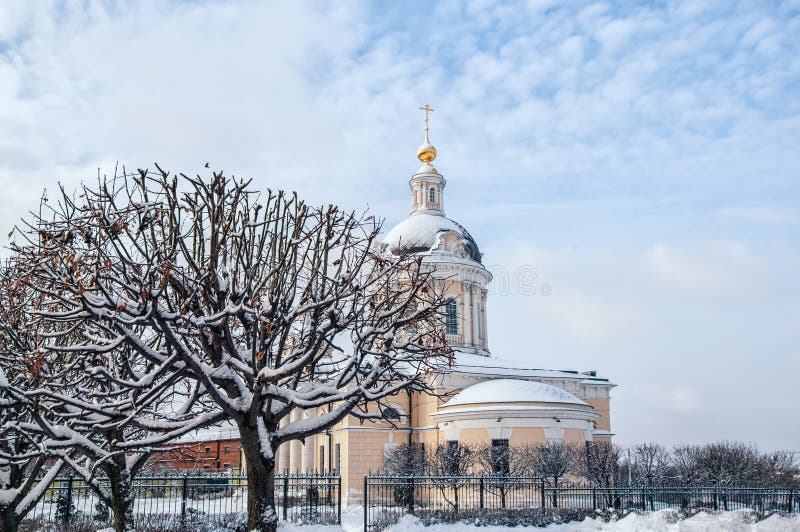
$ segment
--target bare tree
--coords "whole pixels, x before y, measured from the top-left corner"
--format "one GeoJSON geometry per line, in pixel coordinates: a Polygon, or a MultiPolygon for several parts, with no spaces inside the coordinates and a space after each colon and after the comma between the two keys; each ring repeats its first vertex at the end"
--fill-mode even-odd
{"type": "Polygon", "coordinates": [[[699,449],[699,446],[691,445],[678,445],[673,448],[672,453],[671,476],[679,483],[685,485],[695,485],[700,477],[700,472],[697,465],[699,449]]]}
{"type": "MultiPolygon", "coordinates": [[[[2,273],[6,281],[0,286],[2,349],[0,363],[5,373],[24,377],[0,383],[4,395],[14,401],[13,409],[3,410],[2,418],[8,418],[11,412],[18,412],[16,419],[6,421],[6,442],[14,440],[14,448],[19,449],[22,440],[40,447],[35,459],[43,462],[55,457],[57,468],[66,463],[82,477],[112,511],[116,530],[132,530],[134,526],[132,480],[158,445],[192,430],[223,419],[225,414],[220,410],[204,412],[196,407],[202,394],[198,385],[182,380],[180,372],[166,371],[165,364],[156,364],[138,355],[126,345],[104,342],[106,328],[93,320],[75,318],[58,300],[59,286],[34,280],[20,264],[27,264],[16,256],[2,273]]],[[[41,470],[41,465],[27,481],[32,482],[41,470]]]]}
{"type": "Polygon", "coordinates": [[[775,451],[762,454],[760,462],[761,466],[759,475],[761,483],[766,486],[775,486],[795,488],[800,486],[800,468],[794,453],[786,451],[775,451]]]}
{"type": "Polygon", "coordinates": [[[8,378],[2,366],[0,366],[0,530],[11,532],[16,531],[22,521],[44,495],[48,486],[63,468],[64,460],[49,450],[41,438],[24,430],[23,425],[30,420],[28,408],[12,393],[8,392],[14,388],[10,383],[15,377],[8,378]]]}
{"type": "Polygon", "coordinates": [[[521,446],[520,450],[526,461],[530,463],[535,476],[542,476],[552,489],[552,498],[554,507],[558,507],[558,491],[559,485],[567,473],[574,472],[579,461],[580,451],[576,445],[559,441],[549,441],[545,443],[521,446]]]}
{"type": "Polygon", "coordinates": [[[475,447],[469,443],[456,441],[448,441],[430,450],[427,454],[426,461],[428,472],[433,478],[433,482],[442,494],[443,498],[457,511],[460,504],[460,490],[469,481],[464,477],[474,473],[477,463],[477,453],[475,447]]]}
{"type": "Polygon", "coordinates": [[[475,445],[476,463],[476,471],[490,478],[484,479],[484,489],[489,493],[498,497],[502,508],[506,507],[508,493],[515,483],[508,477],[520,474],[516,468],[522,461],[518,459],[518,451],[516,447],[510,447],[508,439],[497,439],[484,444],[475,445]]]}
{"type": "Polygon", "coordinates": [[[702,481],[711,485],[720,486],[744,485],[751,483],[758,477],[759,463],[759,452],[754,446],[739,442],[730,442],[725,441],[701,445],[696,455],[696,466],[702,481]]]}
{"type": "Polygon", "coordinates": [[[670,464],[670,458],[669,453],[665,447],[657,443],[641,443],[636,445],[632,448],[634,460],[632,467],[634,480],[637,484],[649,486],[660,485],[666,477],[668,473],[670,464]]]}
{"type": "Polygon", "coordinates": [[[16,285],[14,280],[18,272],[7,266],[0,269],[0,529],[13,532],[43,496],[48,486],[61,470],[64,464],[63,456],[48,448],[42,437],[23,428],[32,421],[30,403],[16,390],[37,380],[41,358],[24,358],[19,355],[24,352],[34,351],[37,340],[30,323],[30,318],[18,309],[27,302],[30,294],[16,285]]]}
{"type": "Polygon", "coordinates": [[[386,450],[384,454],[383,469],[386,474],[399,476],[424,475],[427,469],[426,458],[426,454],[423,445],[414,443],[409,445],[404,443],[386,450]]]}
{"type": "Polygon", "coordinates": [[[192,380],[238,427],[248,472],[248,530],[274,530],[278,524],[274,504],[275,449],[286,441],[302,439],[331,426],[350,414],[365,419],[381,416],[367,405],[407,388],[427,389],[426,372],[439,366],[441,356],[451,355],[440,328],[440,298],[419,256],[388,257],[375,249],[379,226],[374,220],[330,206],[312,208],[291,194],[268,192],[263,196],[250,189],[250,183],[215,173],[208,179],[171,176],[160,168],[155,174],[147,171],[100,179],[95,187],[84,186],[77,197],[64,192],[46,219],[38,219],[27,234],[29,244],[19,250],[37,286],[58,286],[49,296],[61,310],[41,314],[54,320],[92,322],[96,350],[83,343],[79,350],[101,354],[124,346],[164,372],[192,380]],[[313,410],[331,404],[330,410],[314,418],[281,423],[295,409],[313,410]]]}
{"type": "Polygon", "coordinates": [[[621,450],[618,446],[610,442],[598,441],[594,442],[587,442],[585,451],[579,461],[580,465],[580,473],[592,484],[599,487],[609,487],[615,484],[618,479],[618,473],[620,464],[621,450]]]}

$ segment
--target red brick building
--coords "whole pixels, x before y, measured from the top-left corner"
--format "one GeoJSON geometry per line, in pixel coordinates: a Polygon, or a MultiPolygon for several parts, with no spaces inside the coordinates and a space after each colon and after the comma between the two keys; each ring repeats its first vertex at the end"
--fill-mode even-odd
{"type": "Polygon", "coordinates": [[[169,449],[155,454],[148,463],[149,467],[153,469],[175,469],[179,470],[198,469],[216,470],[221,469],[241,469],[242,456],[238,431],[229,426],[217,429],[208,429],[188,434],[177,441],[168,445],[169,449]]]}

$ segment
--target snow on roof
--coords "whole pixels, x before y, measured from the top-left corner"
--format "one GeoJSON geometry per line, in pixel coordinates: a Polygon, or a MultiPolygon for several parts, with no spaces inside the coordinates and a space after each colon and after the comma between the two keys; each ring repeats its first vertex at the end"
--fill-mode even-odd
{"type": "Polygon", "coordinates": [[[580,372],[572,370],[553,370],[521,367],[519,363],[504,361],[498,358],[478,355],[456,351],[454,365],[448,370],[457,373],[466,373],[515,377],[549,378],[558,379],[579,379],[582,384],[614,386],[608,379],[592,375],[588,372],[580,372]]]}
{"type": "Polygon", "coordinates": [[[468,387],[457,394],[443,406],[449,407],[468,404],[491,403],[530,402],[575,404],[588,406],[588,404],[566,391],[550,385],[534,381],[511,379],[495,379],[478,383],[468,387]]]}
{"type": "Polygon", "coordinates": [[[456,222],[442,215],[423,213],[418,213],[411,216],[391,229],[385,237],[384,242],[392,253],[396,253],[400,251],[415,252],[421,252],[430,251],[437,241],[438,233],[446,231],[451,231],[460,235],[464,242],[465,251],[471,259],[480,262],[481,256],[476,242],[466,229],[456,222]]]}
{"type": "MultiPolygon", "coordinates": [[[[582,408],[552,406],[530,405],[521,406],[519,405],[501,405],[499,406],[487,406],[455,408],[443,410],[430,414],[434,418],[455,414],[470,413],[490,412],[494,413],[498,412],[509,413],[520,412],[526,414],[530,414],[536,412],[541,412],[541,415],[552,415],[553,412],[568,413],[578,413],[582,415],[588,415],[599,419],[600,415],[592,411],[582,408]]],[[[613,435],[611,432],[607,434],[613,435]]],[[[599,434],[595,431],[594,434],[599,434]]]]}

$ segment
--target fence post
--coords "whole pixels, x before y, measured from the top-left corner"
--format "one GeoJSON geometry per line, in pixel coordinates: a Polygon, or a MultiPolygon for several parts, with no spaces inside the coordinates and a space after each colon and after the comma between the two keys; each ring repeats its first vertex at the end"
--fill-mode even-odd
{"type": "Polygon", "coordinates": [[[409,510],[412,515],[415,510],[415,478],[413,473],[410,478],[410,483],[409,510]]]}
{"type": "Polygon", "coordinates": [[[713,497],[713,508],[715,511],[718,510],[718,490],[717,486],[714,486],[713,497]]]}
{"type": "Polygon", "coordinates": [[[186,509],[187,498],[188,484],[188,475],[184,475],[182,482],[182,491],[181,498],[182,496],[181,509],[181,523],[183,527],[185,525],[186,509]]]}
{"type": "Polygon", "coordinates": [[[541,496],[541,507],[543,512],[546,506],[545,484],[545,482],[544,477],[543,476],[540,480],[541,496]]]}
{"type": "Polygon", "coordinates": [[[597,509],[597,491],[596,486],[592,486],[592,507],[593,511],[597,509]]]}
{"type": "Polygon", "coordinates": [[[484,508],[484,478],[482,475],[479,479],[479,507],[482,511],[484,508]]]}
{"type": "Polygon", "coordinates": [[[368,494],[368,476],[364,476],[363,496],[364,518],[364,532],[367,532],[368,528],[368,509],[369,505],[368,494]]]}
{"type": "Polygon", "coordinates": [[[64,516],[63,517],[65,527],[68,525],[71,517],[72,500],[73,490],[73,486],[74,478],[71,472],[67,480],[67,490],[65,498],[64,516]]]}
{"type": "Polygon", "coordinates": [[[789,513],[793,513],[794,506],[793,505],[794,493],[794,489],[793,488],[789,490],[788,505],[788,511],[789,513]]]}
{"type": "Polygon", "coordinates": [[[284,476],[283,489],[283,519],[285,522],[288,521],[288,515],[289,493],[289,475],[288,470],[284,476]]]}
{"type": "Polygon", "coordinates": [[[646,511],[646,492],[644,488],[643,488],[641,493],[642,495],[642,510],[645,511],[646,511]]]}
{"type": "Polygon", "coordinates": [[[341,475],[337,475],[337,524],[341,524],[341,475]]]}

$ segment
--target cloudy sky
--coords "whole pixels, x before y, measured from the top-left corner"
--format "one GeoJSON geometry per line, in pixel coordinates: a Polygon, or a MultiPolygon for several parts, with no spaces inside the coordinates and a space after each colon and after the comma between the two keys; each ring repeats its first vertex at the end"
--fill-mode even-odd
{"type": "Polygon", "coordinates": [[[370,209],[390,225],[406,217],[410,202],[406,181],[416,168],[415,150],[422,138],[420,104],[432,104],[431,139],[440,151],[436,167],[447,177],[447,213],[472,231],[496,277],[489,312],[490,347],[495,355],[537,367],[597,370],[620,385],[613,393],[613,427],[621,443],[650,439],[667,443],[729,439],[753,441],[765,448],[800,448],[800,280],[800,2],[749,1],[621,2],[495,2],[277,4],[222,2],[34,2],[5,0],[0,9],[0,235],[60,181],[71,187],[101,172],[112,172],[116,160],[130,167],[151,167],[155,160],[170,171],[198,172],[206,161],[235,175],[253,177],[260,188],[292,188],[309,200],[370,209]]]}

